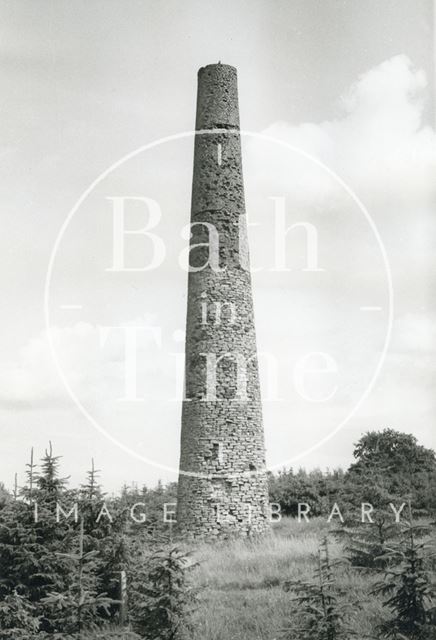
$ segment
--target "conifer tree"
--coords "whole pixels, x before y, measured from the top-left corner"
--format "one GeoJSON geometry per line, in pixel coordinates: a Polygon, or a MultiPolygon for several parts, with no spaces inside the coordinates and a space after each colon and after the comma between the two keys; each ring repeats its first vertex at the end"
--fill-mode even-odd
{"type": "Polygon", "coordinates": [[[16,472],[14,475],[14,481],[13,496],[14,500],[17,500],[19,494],[18,479],[18,475],[16,472]]]}
{"type": "Polygon", "coordinates": [[[386,553],[389,562],[384,574],[384,579],[376,584],[373,591],[374,595],[382,595],[385,599],[383,604],[391,614],[391,618],[379,626],[380,637],[398,640],[431,640],[436,638],[436,630],[433,623],[436,610],[436,587],[432,581],[430,571],[433,555],[432,548],[428,541],[430,531],[429,527],[421,524],[416,524],[413,519],[411,506],[409,502],[409,519],[401,525],[401,537],[386,553]]]}
{"type": "Polygon", "coordinates": [[[192,637],[190,621],[190,617],[195,605],[196,593],[189,583],[188,572],[195,566],[190,560],[190,556],[175,545],[156,549],[148,559],[134,573],[130,585],[131,599],[131,606],[130,617],[134,630],[147,640],[184,640],[192,637]]]}
{"type": "Polygon", "coordinates": [[[87,498],[91,500],[96,498],[100,498],[102,494],[101,487],[98,478],[100,470],[95,469],[94,458],[91,458],[91,469],[87,473],[87,482],[81,485],[81,491],[83,495],[87,498]]]}
{"type": "Polygon", "coordinates": [[[95,468],[94,459],[91,459],[91,468],[87,472],[87,478],[85,483],[81,485],[78,495],[78,501],[81,515],[83,520],[85,545],[86,550],[98,548],[98,541],[106,536],[110,531],[110,520],[102,518],[97,522],[99,514],[105,500],[105,495],[103,492],[98,478],[100,471],[95,468]]]}
{"type": "Polygon", "coordinates": [[[26,464],[26,476],[27,480],[26,485],[22,488],[19,495],[30,503],[32,503],[34,499],[37,489],[38,477],[37,466],[34,462],[34,450],[32,446],[30,456],[30,462],[26,464]]]}
{"type": "Polygon", "coordinates": [[[37,616],[35,606],[30,603],[28,599],[14,590],[2,600],[0,600],[0,640],[33,640],[39,628],[39,620],[37,616]]]}
{"type": "Polygon", "coordinates": [[[40,602],[49,590],[65,588],[70,577],[65,560],[56,553],[65,550],[71,529],[69,523],[57,523],[54,508],[55,493],[58,499],[65,493],[65,481],[59,481],[57,459],[53,463],[53,455],[50,447],[43,460],[43,471],[36,481],[35,468],[32,455],[27,474],[27,483],[15,500],[8,502],[0,512],[0,597],[6,602],[12,603],[7,596],[13,596],[14,591],[34,605],[42,630],[51,630],[51,624],[40,602]]]}
{"type": "Polygon", "coordinates": [[[289,581],[284,584],[284,589],[295,594],[294,604],[298,605],[292,617],[292,625],[282,630],[281,635],[282,640],[292,640],[297,637],[301,640],[346,640],[358,636],[347,623],[347,616],[352,605],[343,601],[344,594],[337,585],[334,573],[334,567],[338,565],[330,560],[327,538],[324,539],[318,551],[317,564],[313,579],[309,581],[298,580],[294,581],[289,581]]]}
{"type": "Polygon", "coordinates": [[[0,510],[11,500],[11,496],[10,492],[6,489],[5,485],[1,482],[0,483],[0,510]]]}
{"type": "Polygon", "coordinates": [[[48,507],[52,507],[63,495],[65,491],[68,479],[67,477],[63,478],[59,476],[59,471],[61,456],[54,456],[51,440],[47,449],[41,461],[41,471],[38,477],[37,483],[38,489],[38,500],[48,507]]]}
{"type": "Polygon", "coordinates": [[[376,515],[373,522],[358,523],[354,526],[344,526],[335,530],[335,535],[343,542],[345,556],[353,567],[365,570],[372,570],[381,569],[387,566],[389,559],[386,554],[389,548],[389,544],[397,537],[399,526],[396,522],[395,524],[386,514],[382,513],[376,515]]]}
{"type": "MultiPolygon", "coordinates": [[[[90,469],[87,473],[87,482],[81,486],[79,494],[79,504],[84,526],[84,545],[85,551],[98,551],[95,561],[96,588],[106,593],[115,602],[119,601],[121,594],[121,582],[128,563],[128,545],[126,539],[128,521],[127,517],[128,511],[125,505],[119,500],[113,499],[107,500],[98,478],[100,471],[95,468],[94,460],[92,459],[90,469]],[[106,502],[111,514],[111,518],[104,517],[97,521],[101,509],[106,502]]],[[[107,615],[119,617],[124,608],[117,603],[105,611],[107,615]]],[[[99,613],[105,615],[104,611],[99,613]]]]}
{"type": "Polygon", "coordinates": [[[70,637],[81,640],[85,631],[92,631],[98,629],[102,622],[98,615],[101,610],[107,611],[113,601],[103,593],[98,593],[96,586],[96,561],[97,551],[84,552],[84,532],[83,519],[81,519],[79,533],[77,541],[78,551],[62,554],[69,562],[74,577],[67,590],[63,592],[51,592],[43,600],[44,605],[50,609],[52,613],[51,617],[55,622],[55,629],[54,638],[61,640],[70,637]]]}

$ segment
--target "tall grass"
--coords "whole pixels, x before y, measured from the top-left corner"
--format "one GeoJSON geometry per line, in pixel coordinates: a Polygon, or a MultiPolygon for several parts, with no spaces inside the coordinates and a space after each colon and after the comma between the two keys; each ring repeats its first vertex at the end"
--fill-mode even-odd
{"type": "MultiPolygon", "coordinates": [[[[196,577],[199,586],[222,590],[239,589],[244,590],[275,586],[291,576],[298,578],[311,569],[311,558],[317,551],[319,542],[327,528],[324,521],[298,524],[290,520],[274,529],[271,535],[257,539],[242,539],[201,546],[196,549],[195,555],[200,564],[196,577]]],[[[337,555],[341,552],[338,544],[332,544],[332,554],[337,555]]]]}
{"type": "MultiPolygon", "coordinates": [[[[278,635],[279,630],[285,626],[290,615],[290,594],[283,591],[282,584],[287,580],[308,578],[312,575],[319,543],[330,527],[324,519],[314,520],[308,523],[300,523],[290,519],[285,519],[275,526],[270,536],[257,540],[239,540],[199,545],[195,551],[195,558],[200,563],[195,573],[195,581],[200,593],[199,607],[195,615],[195,635],[193,640],[274,640],[278,635]]],[[[373,579],[355,570],[345,568],[338,571],[337,580],[349,599],[362,602],[363,609],[356,608],[352,615],[354,626],[365,636],[372,632],[376,620],[380,620],[385,615],[379,602],[368,595],[373,579]]],[[[342,546],[332,538],[330,546],[332,558],[339,558],[342,553],[342,546]]]]}
{"type": "MultiPolygon", "coordinates": [[[[202,542],[193,549],[193,561],[199,563],[193,572],[192,577],[199,594],[198,607],[194,613],[192,640],[279,640],[281,629],[292,627],[292,594],[284,591],[282,586],[285,581],[311,578],[316,565],[316,559],[320,541],[337,526],[328,525],[324,519],[314,519],[307,523],[285,518],[275,525],[271,534],[260,539],[238,539],[207,544],[202,542]]],[[[361,572],[357,569],[344,565],[335,569],[336,582],[342,591],[345,601],[358,603],[351,612],[351,625],[358,633],[358,638],[376,637],[376,627],[387,615],[380,599],[370,595],[377,576],[373,573],[361,572]]],[[[87,640],[108,640],[115,637],[119,640],[134,640],[128,633],[118,635],[114,629],[114,635],[108,632],[88,636],[87,640]]],[[[330,535],[329,550],[332,561],[343,556],[343,546],[330,535]]]]}

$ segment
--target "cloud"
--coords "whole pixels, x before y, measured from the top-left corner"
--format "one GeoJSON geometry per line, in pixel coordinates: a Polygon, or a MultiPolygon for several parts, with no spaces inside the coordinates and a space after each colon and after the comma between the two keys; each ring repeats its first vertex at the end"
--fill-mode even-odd
{"type": "MultiPolygon", "coordinates": [[[[339,175],[364,199],[368,197],[371,203],[388,203],[397,207],[418,206],[428,202],[435,195],[436,149],[436,136],[434,131],[423,123],[423,113],[427,81],[423,71],[414,67],[406,55],[398,55],[361,75],[339,102],[340,115],[337,119],[318,123],[305,123],[294,125],[287,122],[275,122],[262,133],[310,154],[339,175]]],[[[255,176],[257,180],[288,193],[300,204],[327,206],[329,200],[336,202],[341,199],[341,190],[328,174],[300,155],[270,144],[250,141],[248,145],[247,174],[255,176]]]]}
{"type": "Polygon", "coordinates": [[[436,321],[435,314],[408,312],[398,319],[395,327],[393,347],[400,352],[410,354],[417,359],[428,355],[434,364],[434,352],[436,349],[436,321]]]}
{"type": "Polygon", "coordinates": [[[42,334],[37,337],[31,339],[20,351],[16,362],[3,364],[0,370],[0,404],[2,408],[21,409],[28,409],[65,407],[68,399],[57,374],[51,356],[47,335],[42,334]]]}
{"type": "MultiPolygon", "coordinates": [[[[379,420],[400,429],[421,428],[420,434],[430,434],[435,372],[433,354],[436,343],[434,315],[428,313],[429,289],[434,278],[432,238],[435,231],[434,213],[436,162],[436,133],[423,120],[427,82],[424,72],[415,68],[406,56],[400,54],[361,75],[339,101],[337,118],[329,121],[294,125],[288,122],[274,122],[262,133],[281,142],[283,146],[253,139],[246,142],[245,173],[249,188],[248,209],[254,223],[272,212],[272,203],[256,210],[256,203],[271,196],[286,196],[287,227],[301,219],[313,222],[318,230],[322,263],[326,270],[315,282],[314,294],[320,318],[324,320],[323,304],[334,311],[331,324],[333,328],[331,353],[338,353],[340,365],[345,357],[354,357],[357,364],[368,367],[381,348],[377,338],[384,325],[380,317],[352,316],[349,307],[370,304],[385,305],[385,277],[374,238],[365,234],[364,220],[345,192],[326,171],[300,153],[289,151],[287,144],[309,154],[340,176],[366,205],[385,245],[394,283],[394,322],[392,338],[386,360],[374,389],[350,424],[355,426],[363,417],[368,425],[378,426],[379,420]],[[350,328],[354,342],[346,339],[350,328]]],[[[283,283],[280,303],[284,309],[284,297],[288,294],[293,315],[304,306],[301,296],[305,282],[296,279],[295,271],[289,274],[297,284],[296,291],[283,283]]],[[[330,416],[324,407],[318,420],[306,410],[300,417],[301,430],[313,436],[315,423],[326,427],[330,416]]],[[[296,324],[284,335],[297,343],[310,325],[300,316],[296,324]]],[[[304,235],[288,239],[288,251],[299,252],[304,244],[304,235]]],[[[251,251],[256,260],[268,252],[268,243],[262,240],[251,251]]],[[[271,281],[254,275],[265,291],[271,293],[271,281]]],[[[280,422],[276,416],[272,419],[266,412],[271,434],[280,422]]],[[[283,446],[283,439],[272,437],[270,441],[277,451],[283,446]]],[[[345,384],[353,382],[352,369],[346,366],[345,384]]],[[[332,419],[340,408],[340,395],[333,404],[332,419]]],[[[288,419],[294,425],[297,413],[294,405],[288,419]]],[[[322,328],[318,334],[325,340],[328,334],[322,328]]],[[[274,319],[280,314],[276,308],[270,315],[274,319]]],[[[256,298],[267,298],[261,289],[256,298]]]]}
{"type": "MultiPolygon", "coordinates": [[[[122,395],[125,373],[125,332],[119,328],[100,327],[86,322],[79,322],[69,327],[51,327],[49,333],[43,332],[23,346],[16,362],[3,365],[0,371],[0,405],[4,408],[17,408],[22,409],[72,407],[72,402],[63,384],[53,359],[50,342],[53,346],[57,360],[68,383],[80,399],[86,403],[104,403],[115,393],[122,395]]],[[[146,377],[155,374],[160,365],[151,355],[154,339],[150,332],[139,330],[137,334],[138,376],[146,377]]],[[[153,316],[144,316],[123,324],[123,327],[143,327],[154,326],[153,316]]]]}

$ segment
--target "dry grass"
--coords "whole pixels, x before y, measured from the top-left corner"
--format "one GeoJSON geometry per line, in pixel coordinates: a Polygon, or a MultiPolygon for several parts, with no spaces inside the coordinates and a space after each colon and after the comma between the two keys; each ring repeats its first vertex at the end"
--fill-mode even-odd
{"type": "MultiPolygon", "coordinates": [[[[290,520],[284,525],[277,527],[269,537],[255,540],[238,540],[201,546],[195,551],[195,556],[200,564],[196,577],[198,586],[222,590],[241,589],[241,590],[275,586],[291,576],[297,578],[306,574],[312,563],[311,561],[317,552],[320,540],[327,531],[324,521],[319,521],[312,524],[297,524],[290,520]]],[[[338,556],[340,552],[339,546],[333,542],[331,550],[333,556],[338,556]]]]}
{"type": "MultiPolygon", "coordinates": [[[[282,629],[292,620],[292,594],[284,591],[282,587],[284,581],[312,577],[319,544],[330,528],[323,518],[300,524],[291,519],[286,519],[276,525],[271,535],[260,540],[239,540],[198,545],[194,550],[194,559],[199,563],[193,574],[194,582],[199,591],[199,605],[193,620],[194,631],[191,640],[278,640],[282,629]]],[[[347,602],[358,602],[351,614],[352,625],[359,633],[360,640],[374,634],[375,625],[385,616],[380,601],[369,595],[374,578],[345,567],[336,570],[337,583],[346,595],[347,602]]],[[[331,537],[330,552],[332,558],[340,558],[342,551],[340,544],[331,537]]],[[[103,633],[91,636],[89,640],[108,639],[114,637],[128,640],[129,636],[103,633]]],[[[299,640],[297,635],[288,637],[299,640]]]]}
{"type": "MultiPolygon", "coordinates": [[[[230,542],[198,546],[195,551],[195,558],[200,563],[195,572],[195,582],[200,594],[199,608],[195,615],[195,631],[194,640],[273,640],[278,637],[279,630],[287,625],[291,608],[290,602],[292,595],[283,591],[282,584],[286,580],[310,577],[315,567],[315,559],[320,541],[330,528],[322,519],[299,524],[291,520],[285,520],[275,527],[272,535],[261,540],[237,540],[230,542]]],[[[338,584],[345,589],[348,601],[362,602],[363,608],[355,607],[352,616],[355,628],[360,630],[363,637],[372,631],[374,620],[383,616],[380,604],[369,595],[371,579],[367,576],[347,569],[340,569],[337,575],[338,584]]],[[[331,557],[341,557],[341,546],[332,539],[330,546],[331,557]]]]}

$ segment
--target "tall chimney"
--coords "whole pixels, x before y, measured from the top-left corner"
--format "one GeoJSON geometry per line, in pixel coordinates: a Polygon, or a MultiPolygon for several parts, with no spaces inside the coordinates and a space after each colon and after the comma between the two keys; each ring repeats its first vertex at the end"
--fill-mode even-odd
{"type": "Polygon", "coordinates": [[[200,538],[232,534],[247,535],[263,532],[269,528],[268,500],[262,415],[249,261],[242,167],[236,68],[219,63],[199,69],[191,218],[190,263],[186,333],[185,392],[182,414],[181,448],[177,516],[180,531],[200,538]]]}

